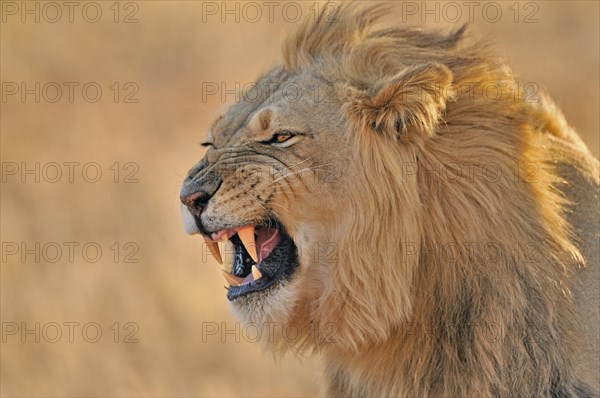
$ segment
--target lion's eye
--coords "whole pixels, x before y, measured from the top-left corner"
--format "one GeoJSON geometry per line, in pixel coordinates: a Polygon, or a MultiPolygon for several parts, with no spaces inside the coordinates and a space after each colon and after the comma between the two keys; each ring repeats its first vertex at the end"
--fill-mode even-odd
{"type": "Polygon", "coordinates": [[[281,131],[283,132],[279,132],[275,133],[271,141],[277,143],[282,143],[288,140],[293,137],[293,134],[289,131],[281,131]]]}
{"type": "Polygon", "coordinates": [[[274,133],[268,140],[258,141],[262,144],[281,148],[285,148],[290,146],[294,144],[302,138],[303,134],[292,130],[279,130],[274,133]]]}
{"type": "Polygon", "coordinates": [[[282,147],[286,147],[293,144],[299,137],[299,134],[289,130],[282,130],[274,133],[270,139],[263,141],[260,143],[282,147]]]}

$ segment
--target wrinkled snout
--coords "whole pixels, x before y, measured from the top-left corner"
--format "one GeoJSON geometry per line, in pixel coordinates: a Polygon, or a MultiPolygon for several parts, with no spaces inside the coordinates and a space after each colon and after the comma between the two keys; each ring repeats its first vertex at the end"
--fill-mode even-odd
{"type": "Polygon", "coordinates": [[[180,192],[181,210],[185,232],[189,234],[194,234],[203,231],[201,216],[202,212],[206,207],[211,199],[220,187],[222,180],[215,172],[211,170],[209,163],[204,160],[191,169],[183,184],[180,192]]]}

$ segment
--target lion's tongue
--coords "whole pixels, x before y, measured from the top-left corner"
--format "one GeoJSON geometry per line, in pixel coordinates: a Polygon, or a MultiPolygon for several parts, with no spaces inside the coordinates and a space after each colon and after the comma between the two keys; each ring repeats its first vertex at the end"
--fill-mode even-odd
{"type": "Polygon", "coordinates": [[[258,264],[262,263],[262,260],[266,258],[278,244],[280,239],[278,230],[274,228],[260,227],[255,228],[256,240],[256,245],[259,249],[258,254],[258,264]]]}

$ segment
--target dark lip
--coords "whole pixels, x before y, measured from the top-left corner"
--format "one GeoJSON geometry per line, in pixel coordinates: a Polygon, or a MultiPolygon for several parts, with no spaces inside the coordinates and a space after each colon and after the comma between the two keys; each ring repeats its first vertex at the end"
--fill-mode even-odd
{"type": "MultiPolygon", "coordinates": [[[[291,279],[298,265],[298,257],[297,248],[292,239],[285,231],[286,230],[278,223],[277,228],[279,229],[281,237],[279,244],[273,250],[268,257],[261,262],[260,269],[263,276],[258,280],[239,286],[230,286],[227,292],[227,296],[228,300],[232,301],[248,295],[266,290],[279,282],[291,279]]],[[[234,262],[238,260],[234,257],[234,262]]]]}

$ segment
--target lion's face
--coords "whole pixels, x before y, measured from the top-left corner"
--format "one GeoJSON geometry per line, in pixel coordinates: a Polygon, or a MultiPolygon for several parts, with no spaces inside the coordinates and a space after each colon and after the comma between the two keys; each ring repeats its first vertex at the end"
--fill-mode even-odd
{"type": "Polygon", "coordinates": [[[227,297],[242,314],[253,320],[284,322],[291,314],[297,302],[306,294],[319,295],[326,285],[327,267],[334,266],[337,229],[345,197],[349,196],[344,180],[351,170],[349,140],[345,137],[340,105],[333,95],[327,95],[332,87],[308,72],[292,75],[278,68],[263,76],[253,90],[213,123],[206,140],[207,152],[203,159],[190,170],[181,189],[182,207],[187,233],[200,233],[207,242],[207,247],[217,258],[222,257],[229,286],[227,297]],[[219,248],[215,242],[220,240],[228,241],[219,248]]]}
{"type": "Polygon", "coordinates": [[[439,64],[427,63],[411,66],[398,65],[401,72],[391,76],[379,76],[374,83],[353,79],[352,74],[339,75],[342,62],[329,70],[309,67],[299,70],[277,67],[259,79],[257,85],[212,124],[206,140],[207,152],[204,158],[190,170],[181,190],[182,212],[188,233],[200,233],[206,241],[206,246],[225,267],[224,276],[230,285],[227,295],[237,313],[246,320],[258,323],[275,322],[282,325],[292,321],[307,340],[313,330],[326,330],[333,324],[342,349],[385,338],[411,311],[411,283],[418,256],[403,251],[402,241],[417,247],[422,234],[419,206],[419,190],[414,165],[446,102],[434,87],[448,85],[452,77],[448,68],[439,64]],[[219,240],[229,241],[221,250],[217,244],[219,240]]]}
{"type": "MultiPolygon", "coordinates": [[[[217,260],[223,258],[229,287],[227,295],[237,313],[246,320],[258,323],[275,322],[281,325],[292,322],[302,335],[299,345],[310,346],[311,331],[325,331],[334,324],[338,349],[345,350],[386,339],[413,311],[412,288],[423,231],[422,193],[433,189],[420,187],[417,162],[434,163],[438,150],[427,145],[449,146],[434,137],[452,91],[453,72],[438,60],[437,51],[426,57],[420,47],[430,39],[407,32],[416,42],[412,44],[400,36],[392,38],[394,53],[380,51],[379,33],[355,33],[355,18],[347,17],[332,25],[317,21],[302,28],[313,33],[292,35],[284,46],[284,65],[260,77],[255,87],[212,124],[207,136],[205,157],[190,170],[181,190],[182,212],[188,233],[200,233],[217,260]],[[223,239],[229,242],[220,248],[216,242],[223,239]]],[[[450,46],[457,38],[440,41],[439,47],[450,46]]]]}

